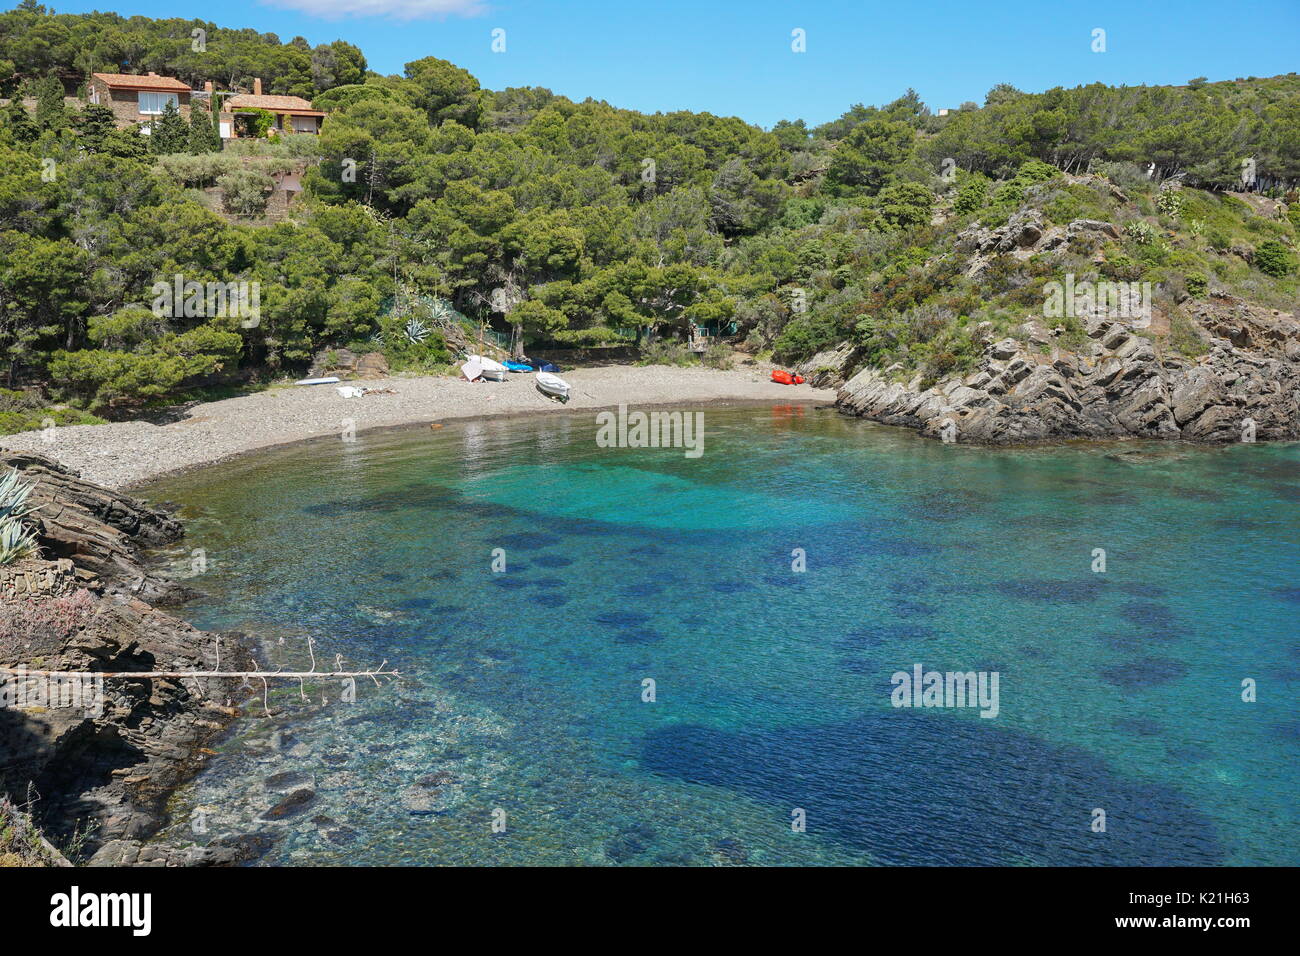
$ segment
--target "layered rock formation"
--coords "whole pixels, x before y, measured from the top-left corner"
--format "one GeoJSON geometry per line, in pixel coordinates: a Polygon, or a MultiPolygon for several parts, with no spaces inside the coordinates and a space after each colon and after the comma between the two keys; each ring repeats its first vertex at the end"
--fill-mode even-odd
{"type": "Polygon", "coordinates": [[[1222,441],[1300,439],[1300,323],[1295,316],[1225,297],[1209,298],[1193,309],[1194,320],[1210,343],[1207,353],[1194,360],[1170,353],[1149,329],[1137,329],[1129,322],[1096,315],[1083,318],[1089,341],[1067,349],[1038,322],[1025,323],[1022,337],[987,342],[977,370],[923,388],[919,375],[903,380],[900,367],[862,369],[839,388],[836,405],[845,412],[889,424],[909,426],[943,440],[1001,444],[1066,439],[1144,438],[1222,441]]]}
{"type": "MultiPolygon", "coordinates": [[[[240,857],[236,847],[193,853],[184,848],[141,850],[140,843],[162,825],[167,795],[198,769],[202,747],[216,737],[237,713],[228,697],[235,691],[230,682],[214,679],[150,678],[150,671],[210,670],[240,668],[251,663],[233,639],[206,634],[150,605],[179,596],[177,585],[145,569],[138,549],[178,539],[183,529],[173,518],[138,501],[84,481],[50,459],[30,454],[0,453],[0,470],[18,469],[37,484],[30,498],[42,556],[8,565],[0,583],[0,667],[57,672],[139,672],[139,677],[102,679],[102,694],[91,681],[81,680],[77,707],[63,701],[25,707],[0,706],[0,790],[27,807],[57,844],[80,843],[84,857],[101,851],[91,862],[231,862],[240,857]]],[[[13,696],[17,687],[13,675],[0,675],[0,687],[13,696]]],[[[28,677],[29,690],[41,686],[35,677],[28,677]]]]}

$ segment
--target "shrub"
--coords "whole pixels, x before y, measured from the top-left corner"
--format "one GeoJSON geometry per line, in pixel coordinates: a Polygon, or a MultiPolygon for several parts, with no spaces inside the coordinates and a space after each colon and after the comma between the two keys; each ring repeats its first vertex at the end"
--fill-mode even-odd
{"type": "Polygon", "coordinates": [[[1139,219],[1135,219],[1125,223],[1124,232],[1127,237],[1139,245],[1150,245],[1159,242],[1160,238],[1159,230],[1147,221],[1139,219]]]}
{"type": "Polygon", "coordinates": [[[905,182],[890,186],[881,191],[878,197],[879,209],[882,220],[888,225],[895,228],[907,228],[922,225],[929,221],[934,200],[933,193],[926,187],[918,183],[905,182]]]}
{"type": "Polygon", "coordinates": [[[224,205],[228,211],[236,215],[249,217],[259,215],[265,211],[269,194],[274,187],[274,182],[270,176],[258,170],[241,168],[222,175],[217,182],[221,190],[224,205]]]}
{"type": "Polygon", "coordinates": [[[732,360],[732,349],[722,342],[714,342],[701,357],[701,361],[705,366],[725,370],[731,368],[732,360]]]}
{"type": "Polygon", "coordinates": [[[1295,261],[1286,245],[1279,240],[1267,240],[1259,244],[1255,251],[1254,263],[1261,272],[1276,278],[1282,278],[1292,273],[1296,267],[1295,261]]]}
{"type": "Polygon", "coordinates": [[[698,358],[683,343],[664,339],[659,339],[642,348],[638,365],[662,365],[685,366],[695,364],[698,358]]]}
{"type": "Polygon", "coordinates": [[[1183,198],[1181,192],[1177,187],[1165,186],[1158,193],[1155,201],[1156,207],[1159,211],[1176,219],[1181,216],[1183,207],[1183,198]]]}
{"type": "Polygon", "coordinates": [[[953,204],[954,212],[960,215],[968,214],[976,211],[983,207],[988,198],[989,182],[987,178],[980,173],[962,175],[953,204]]]}
{"type": "Polygon", "coordinates": [[[1191,297],[1200,298],[1204,296],[1208,290],[1208,280],[1206,276],[1200,273],[1195,272],[1186,274],[1184,281],[1186,290],[1191,297]]]}

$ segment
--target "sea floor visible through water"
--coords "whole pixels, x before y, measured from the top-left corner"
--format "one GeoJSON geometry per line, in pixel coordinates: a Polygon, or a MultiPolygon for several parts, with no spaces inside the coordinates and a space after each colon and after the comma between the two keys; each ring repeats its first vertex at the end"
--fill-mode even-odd
{"type": "Polygon", "coordinates": [[[201,628],[255,634],[261,664],[292,669],[306,664],[308,637],[323,667],[338,655],[359,670],[386,660],[404,677],[380,687],[362,679],[349,703],[338,681],[273,686],[269,720],[254,701],[198,778],[175,794],[166,841],[260,835],[264,865],[434,864],[833,865],[884,864],[1297,865],[1299,616],[1300,445],[1116,443],[997,449],[938,443],[817,408],[703,408],[704,451],[600,447],[594,414],[462,423],[307,443],[217,465],[142,488],[149,500],[179,504],[189,535],[158,560],[203,594],[180,612],[201,628]],[[922,669],[999,675],[996,717],[972,707],[895,708],[893,674],[922,669]]]}

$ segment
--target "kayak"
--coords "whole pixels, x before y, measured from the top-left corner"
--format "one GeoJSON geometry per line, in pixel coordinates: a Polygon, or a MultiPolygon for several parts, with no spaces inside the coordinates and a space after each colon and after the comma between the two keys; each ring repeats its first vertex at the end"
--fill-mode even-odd
{"type": "Polygon", "coordinates": [[[511,360],[503,360],[502,363],[509,372],[521,372],[530,373],[534,371],[532,366],[524,363],[511,360]]]}
{"type": "Polygon", "coordinates": [[[771,374],[771,380],[779,384],[794,385],[803,384],[804,378],[796,373],[792,373],[784,370],[774,369],[771,374]]]}
{"type": "Polygon", "coordinates": [[[338,377],[322,377],[318,378],[309,378],[297,381],[294,384],[298,386],[307,386],[325,384],[335,384],[341,381],[338,377]]]}

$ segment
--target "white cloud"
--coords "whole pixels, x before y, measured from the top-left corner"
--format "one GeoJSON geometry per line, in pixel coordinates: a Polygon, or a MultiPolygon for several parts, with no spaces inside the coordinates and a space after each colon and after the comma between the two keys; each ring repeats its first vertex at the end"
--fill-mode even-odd
{"type": "Polygon", "coordinates": [[[360,17],[385,17],[398,20],[409,20],[439,18],[450,16],[470,17],[480,15],[486,11],[484,0],[265,0],[269,5],[296,10],[330,20],[360,17]]]}

